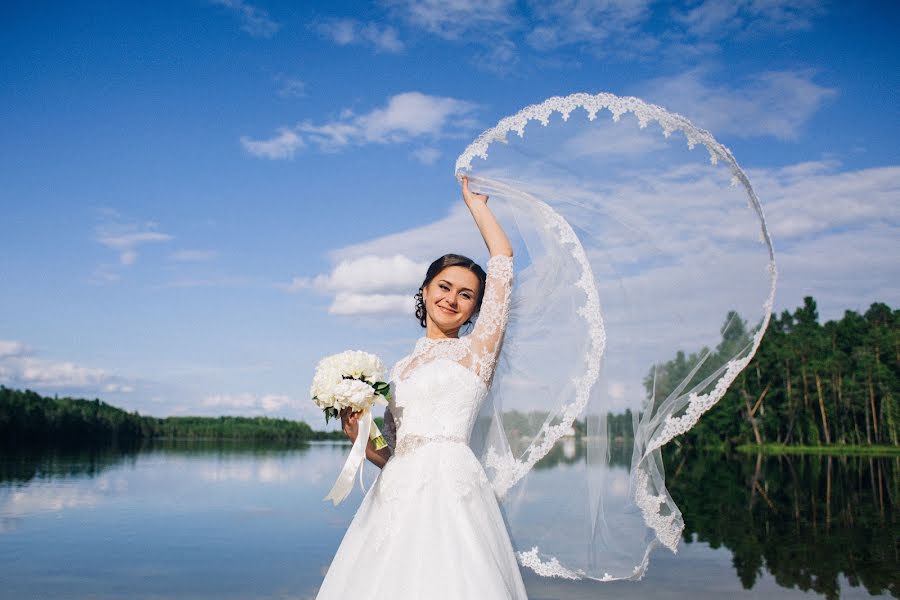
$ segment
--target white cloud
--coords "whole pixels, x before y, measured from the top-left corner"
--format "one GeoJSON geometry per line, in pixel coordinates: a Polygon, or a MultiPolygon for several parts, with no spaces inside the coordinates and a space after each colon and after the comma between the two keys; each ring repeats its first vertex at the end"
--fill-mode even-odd
{"type": "Polygon", "coordinates": [[[137,248],[143,244],[166,242],[174,238],[171,235],[157,231],[157,224],[151,221],[145,223],[121,222],[109,222],[100,224],[95,227],[95,240],[105,246],[119,252],[119,261],[121,265],[128,266],[133,264],[137,257],[137,248]]]}
{"type": "Polygon", "coordinates": [[[512,0],[388,0],[386,3],[398,17],[402,18],[409,24],[446,39],[457,39],[469,32],[487,30],[496,33],[511,26],[516,21],[511,12],[514,7],[512,0]]]}
{"type": "Polygon", "coordinates": [[[296,278],[287,288],[289,292],[311,287],[320,290],[338,292],[342,291],[371,292],[418,287],[428,265],[413,261],[400,253],[389,257],[370,255],[340,261],[328,275],[320,275],[312,279],[296,278]]]}
{"type": "Polygon", "coordinates": [[[838,171],[839,165],[836,161],[804,162],[784,168],[766,170],[752,169],[747,172],[754,183],[754,187],[764,204],[765,213],[774,239],[784,243],[792,243],[822,235],[831,235],[838,229],[863,227],[880,223],[900,224],[900,166],[880,167],[850,171],[838,171]]]}
{"type": "Polygon", "coordinates": [[[103,386],[103,391],[109,393],[130,393],[135,390],[134,386],[125,384],[117,383],[109,383],[103,386]]]}
{"type": "Polygon", "coordinates": [[[698,126],[720,135],[727,133],[743,137],[773,136],[784,141],[796,139],[802,127],[824,102],[836,95],[836,90],[819,85],[813,81],[813,73],[809,71],[768,71],[746,78],[740,86],[731,87],[706,83],[707,69],[696,68],[675,76],[655,79],[639,86],[642,93],[637,94],[686,116],[698,126]]]}
{"type": "Polygon", "coordinates": [[[440,137],[445,134],[445,128],[453,120],[453,126],[471,127],[473,123],[469,116],[476,106],[472,103],[448,97],[429,96],[418,92],[408,92],[396,95],[390,98],[387,105],[353,119],[365,141],[382,143],[403,141],[420,136],[440,137]]]}
{"type": "Polygon", "coordinates": [[[718,50],[720,40],[781,33],[811,28],[812,20],[823,13],[822,3],[816,0],[704,0],[682,9],[661,7],[648,0],[563,0],[550,3],[535,1],[529,3],[534,20],[532,30],[526,35],[529,45],[538,50],[551,50],[572,44],[582,46],[596,54],[613,55],[630,58],[637,56],[682,60],[718,50]],[[653,18],[662,10],[669,13],[669,19],[653,18]]]}
{"type": "Polygon", "coordinates": [[[623,50],[627,48],[638,47],[645,51],[655,48],[657,44],[655,40],[640,30],[640,25],[650,16],[649,2],[645,0],[611,0],[600,2],[589,0],[563,0],[550,3],[540,2],[531,2],[530,7],[538,23],[527,36],[528,42],[537,49],[548,50],[575,43],[587,43],[598,49],[604,44],[611,49],[623,50]]]}
{"type": "Polygon", "coordinates": [[[664,140],[648,135],[636,128],[628,128],[622,124],[610,120],[599,123],[572,138],[566,143],[565,150],[568,155],[575,158],[589,157],[606,158],[645,155],[664,148],[665,144],[664,140]]]}
{"type": "Polygon", "coordinates": [[[415,301],[412,293],[404,294],[366,294],[342,292],[338,292],[329,308],[329,313],[341,315],[381,315],[385,314],[406,315],[413,315],[415,308],[415,301]]]}
{"type": "Polygon", "coordinates": [[[283,394],[268,394],[260,395],[248,393],[240,394],[220,394],[207,396],[200,403],[205,408],[212,408],[219,412],[237,412],[241,414],[255,414],[262,415],[280,411],[292,403],[291,397],[283,394]]]}
{"type": "MultiPolygon", "coordinates": [[[[513,40],[520,34],[531,49],[545,54],[563,47],[573,46],[597,56],[632,60],[636,58],[685,64],[719,51],[725,40],[732,43],[754,36],[778,35],[811,28],[814,20],[826,11],[821,0],[700,0],[679,5],[654,2],[650,0],[558,0],[551,2],[536,0],[520,3],[508,0],[382,0],[392,15],[406,25],[440,38],[465,43],[469,61],[477,68],[504,75],[514,71],[519,62],[520,49],[513,40]]],[[[566,68],[572,61],[545,60],[541,57],[530,57],[526,64],[566,68]]],[[[356,39],[349,27],[343,35],[349,40],[356,39]]]]}
{"type": "Polygon", "coordinates": [[[20,368],[14,378],[18,378],[22,383],[52,387],[62,387],[66,386],[79,387],[96,386],[109,378],[109,373],[102,369],[90,368],[79,366],[71,362],[56,362],[43,360],[30,357],[23,357],[17,361],[20,368]]]}
{"type": "Polygon", "coordinates": [[[364,255],[354,258],[341,260],[330,273],[319,275],[313,278],[295,278],[288,286],[280,286],[287,291],[298,291],[304,289],[311,289],[334,294],[334,299],[329,308],[329,313],[338,315],[410,314],[414,309],[413,295],[423,280],[428,264],[414,261],[401,254],[390,256],[364,255]]]}
{"type": "Polygon", "coordinates": [[[83,366],[70,361],[51,360],[39,357],[22,342],[13,340],[0,340],[0,381],[12,387],[36,389],[34,390],[50,389],[83,394],[104,392],[111,393],[129,393],[135,390],[135,384],[104,369],[83,366]]]}
{"type": "Polygon", "coordinates": [[[110,270],[110,265],[101,265],[96,268],[92,274],[89,280],[94,283],[107,283],[120,280],[121,278],[119,274],[110,270]]]}
{"type": "Polygon", "coordinates": [[[170,258],[175,261],[184,262],[190,262],[207,261],[214,258],[219,254],[213,250],[191,249],[181,249],[170,254],[170,258]]]}
{"type": "Polygon", "coordinates": [[[900,222],[887,223],[876,220],[850,230],[834,232],[791,244],[777,253],[780,281],[780,305],[793,311],[801,303],[804,296],[810,295],[816,299],[821,321],[841,318],[845,309],[864,312],[872,302],[883,302],[895,308],[900,304],[900,262],[896,258],[900,249],[900,222]]]}
{"type": "Polygon", "coordinates": [[[464,42],[469,52],[469,62],[478,69],[504,75],[513,72],[520,62],[518,45],[513,41],[513,34],[524,32],[529,45],[539,51],[550,50],[572,44],[584,45],[598,52],[603,49],[622,55],[647,54],[657,48],[660,43],[655,36],[640,29],[650,17],[649,0],[562,0],[554,2],[529,1],[527,11],[520,11],[513,0],[385,0],[393,16],[403,21],[406,25],[443,39],[464,42]]]}
{"type": "Polygon", "coordinates": [[[242,276],[219,276],[217,277],[183,278],[166,281],[152,286],[159,289],[166,288],[218,287],[243,287],[253,284],[253,279],[242,276]]]}
{"type": "Polygon", "coordinates": [[[306,86],[305,82],[299,79],[287,76],[283,74],[277,74],[274,79],[276,84],[277,94],[283,98],[300,98],[306,96],[306,86]]]}
{"type": "Polygon", "coordinates": [[[135,251],[131,250],[126,250],[120,253],[120,264],[127,266],[132,264],[135,262],[137,255],[135,251]]]}
{"type": "Polygon", "coordinates": [[[241,23],[241,29],[255,37],[270,38],[275,35],[280,28],[280,24],[275,21],[271,18],[266,10],[240,0],[212,0],[213,3],[227,8],[234,12],[238,17],[241,23]]]}
{"type": "MultiPolygon", "coordinates": [[[[172,236],[162,233],[150,231],[130,232],[122,232],[118,233],[114,232],[115,227],[105,226],[98,231],[97,241],[107,246],[112,248],[125,250],[142,243],[164,241],[170,240],[172,236]]],[[[125,228],[130,228],[130,226],[122,226],[125,228]]]]}
{"type": "Polygon", "coordinates": [[[475,67],[488,72],[500,75],[506,75],[514,71],[519,63],[519,54],[515,43],[507,38],[498,37],[493,39],[480,50],[476,51],[473,55],[471,62],[475,67]]]}
{"type": "Polygon", "coordinates": [[[390,7],[392,14],[409,26],[446,40],[455,40],[465,44],[467,49],[475,49],[469,56],[469,62],[477,69],[502,75],[508,75],[520,61],[516,44],[508,37],[514,30],[523,26],[524,19],[514,14],[515,2],[510,0],[388,0],[386,4],[390,7]]]}
{"type": "Polygon", "coordinates": [[[349,110],[344,110],[338,119],[321,124],[305,121],[292,128],[281,127],[276,136],[267,140],[253,140],[245,136],[240,139],[246,150],[256,156],[273,159],[292,158],[296,149],[308,143],[316,145],[321,151],[336,151],[350,145],[400,143],[420,138],[438,139],[449,136],[451,130],[457,135],[471,129],[475,124],[472,115],[476,107],[473,103],[448,97],[431,96],[417,92],[406,92],[390,97],[386,105],[358,115],[349,110]]]}
{"type": "Polygon", "coordinates": [[[402,51],[404,47],[398,36],[397,31],[394,27],[382,25],[375,22],[363,22],[353,19],[346,18],[342,19],[333,19],[321,22],[315,25],[316,30],[322,35],[330,39],[336,44],[341,46],[354,45],[365,45],[372,46],[375,50],[392,53],[397,53],[402,51]]]}
{"type": "Polygon", "coordinates": [[[240,141],[245,150],[254,155],[259,157],[273,159],[280,159],[293,158],[296,149],[303,146],[303,140],[293,131],[287,128],[278,128],[278,134],[270,139],[264,140],[253,140],[246,136],[241,136],[240,141]]]}
{"type": "MultiPolygon", "coordinates": [[[[437,258],[449,252],[467,255],[474,259],[486,256],[485,246],[480,234],[474,224],[470,212],[462,202],[455,199],[449,205],[449,212],[445,217],[423,225],[356,244],[343,247],[330,252],[330,257],[337,262],[357,259],[368,256],[391,257],[399,254],[420,265],[428,265],[437,258]]],[[[414,283],[416,288],[422,283],[420,279],[414,283]]]]}
{"type": "Polygon", "coordinates": [[[18,356],[23,354],[28,350],[22,342],[9,340],[0,340],[0,359],[13,356],[18,356]]]}
{"type": "Polygon", "coordinates": [[[422,163],[428,165],[432,165],[441,155],[440,151],[434,148],[426,147],[413,150],[413,156],[422,163]]]}
{"type": "Polygon", "coordinates": [[[778,304],[793,311],[807,294],[816,298],[822,319],[839,319],[845,309],[864,311],[873,301],[885,302],[893,306],[900,302],[900,263],[895,258],[900,248],[900,166],[893,166],[841,171],[838,161],[804,162],[780,169],[749,169],[748,173],[761,200],[774,243],[779,270],[778,304]]]}
{"type": "Polygon", "coordinates": [[[687,33],[694,36],[715,39],[733,35],[737,32],[748,33],[757,33],[761,31],[790,31],[811,29],[813,19],[823,13],[822,3],[817,0],[780,0],[776,1],[764,0],[704,0],[703,2],[684,10],[673,9],[672,14],[673,19],[684,26],[687,33]]]}
{"type": "Polygon", "coordinates": [[[67,361],[51,361],[32,356],[23,343],[17,341],[5,340],[0,342],[0,379],[15,385],[57,388],[61,387],[84,388],[97,388],[111,378],[110,374],[103,369],[83,367],[67,361]]]}

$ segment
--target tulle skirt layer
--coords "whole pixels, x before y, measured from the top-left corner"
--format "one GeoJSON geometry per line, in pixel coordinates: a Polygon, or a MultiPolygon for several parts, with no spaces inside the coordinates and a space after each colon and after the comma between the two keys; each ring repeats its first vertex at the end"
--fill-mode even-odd
{"type": "Polygon", "coordinates": [[[431,441],[408,451],[399,453],[390,459],[367,492],[344,537],[319,590],[317,600],[383,599],[398,600],[432,599],[437,600],[526,600],[526,594],[512,545],[495,496],[481,465],[468,446],[461,442],[431,441]]]}

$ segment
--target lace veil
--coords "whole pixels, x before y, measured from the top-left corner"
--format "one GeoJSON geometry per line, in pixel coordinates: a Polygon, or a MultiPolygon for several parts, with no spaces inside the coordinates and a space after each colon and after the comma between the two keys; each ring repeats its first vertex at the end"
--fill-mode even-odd
{"type": "Polygon", "coordinates": [[[661,447],[692,427],[720,398],[754,354],[770,318],[776,283],[774,252],[760,205],[747,177],[728,149],[684,118],[639,100],[606,94],[554,97],[506,118],[477,138],[456,161],[456,175],[469,174],[472,188],[490,195],[490,205],[510,236],[515,252],[515,279],[507,327],[489,395],[473,431],[471,446],[484,465],[502,506],[520,562],[540,575],[605,581],[640,578],[647,567],[650,550],[661,545],[675,552],[683,527],[681,513],[666,489],[661,447]]]}

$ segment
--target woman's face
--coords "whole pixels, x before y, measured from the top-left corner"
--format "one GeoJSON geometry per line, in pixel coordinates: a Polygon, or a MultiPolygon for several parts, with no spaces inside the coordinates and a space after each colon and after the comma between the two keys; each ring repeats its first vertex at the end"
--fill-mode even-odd
{"type": "Polygon", "coordinates": [[[451,266],[440,271],[422,291],[423,299],[428,317],[444,332],[452,332],[458,330],[474,313],[480,286],[480,281],[477,275],[468,269],[460,266],[451,266]]]}

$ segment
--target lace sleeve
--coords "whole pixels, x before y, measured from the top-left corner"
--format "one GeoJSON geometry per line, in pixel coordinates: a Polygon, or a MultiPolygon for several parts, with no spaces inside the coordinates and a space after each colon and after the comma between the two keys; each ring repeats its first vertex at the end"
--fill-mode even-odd
{"type": "Polygon", "coordinates": [[[472,359],[472,368],[486,384],[490,383],[508,317],[513,278],[513,258],[505,255],[494,255],[487,261],[487,274],[484,296],[479,314],[473,330],[469,336],[472,359]]]}

